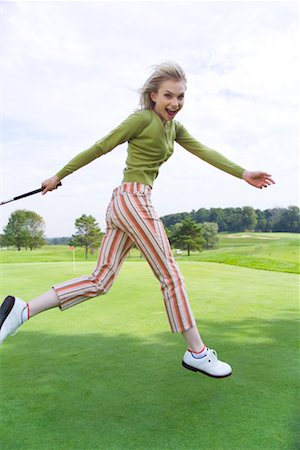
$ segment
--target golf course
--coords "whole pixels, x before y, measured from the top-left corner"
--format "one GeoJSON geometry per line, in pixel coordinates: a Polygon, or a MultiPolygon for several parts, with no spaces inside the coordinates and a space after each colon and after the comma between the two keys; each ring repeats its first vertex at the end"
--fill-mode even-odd
{"type": "MultiPolygon", "coordinates": [[[[186,347],[181,336],[170,332],[158,281],[154,277],[148,265],[136,249],[126,259],[114,286],[106,295],[83,303],[62,313],[59,309],[47,311],[25,323],[14,337],[9,337],[0,348],[1,450],[228,450],[300,450],[299,426],[299,235],[284,233],[241,233],[220,235],[219,244],[215,249],[194,253],[189,258],[183,251],[176,259],[186,281],[187,290],[200,332],[207,346],[216,349],[221,360],[231,363],[233,375],[225,379],[215,379],[184,369],[180,363],[186,347]]],[[[0,250],[1,296],[15,295],[27,301],[50,289],[53,284],[92,272],[97,258],[96,252],[85,260],[84,249],[75,249],[74,255],[67,246],[46,246],[34,251],[0,250]]]]}

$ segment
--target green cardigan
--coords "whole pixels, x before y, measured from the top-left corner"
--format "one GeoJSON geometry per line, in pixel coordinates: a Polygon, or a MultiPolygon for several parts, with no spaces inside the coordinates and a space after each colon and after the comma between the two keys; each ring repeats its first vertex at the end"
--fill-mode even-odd
{"type": "Polygon", "coordinates": [[[158,175],[160,166],[173,154],[174,148],[174,142],[176,142],[190,152],[212,165],[236,177],[241,178],[245,169],[232,162],[216,151],[207,147],[199,142],[191,136],[181,123],[174,120],[167,122],[165,126],[160,118],[154,110],[139,110],[131,115],[116,128],[90,148],[80,153],[74,158],[56,174],[60,180],[68,175],[99,157],[109,152],[121,143],[128,142],[128,150],[126,164],[123,174],[123,182],[140,182],[151,186],[152,187],[155,179],[158,175]]]}

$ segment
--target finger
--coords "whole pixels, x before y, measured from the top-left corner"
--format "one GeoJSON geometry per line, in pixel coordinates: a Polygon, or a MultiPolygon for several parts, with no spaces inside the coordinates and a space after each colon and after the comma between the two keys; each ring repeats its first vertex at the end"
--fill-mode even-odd
{"type": "Polygon", "coordinates": [[[267,187],[271,185],[271,183],[265,182],[263,185],[263,187],[267,188],[267,187]]]}
{"type": "Polygon", "coordinates": [[[43,192],[42,190],[42,195],[44,195],[49,191],[52,189],[48,186],[50,185],[44,184],[42,184],[43,192]]]}
{"type": "Polygon", "coordinates": [[[267,173],[263,173],[263,174],[265,181],[269,181],[271,185],[272,184],[275,184],[275,182],[272,178],[272,175],[267,173]]]}
{"type": "Polygon", "coordinates": [[[265,183],[266,187],[269,186],[273,185],[271,184],[275,184],[275,183],[273,179],[269,179],[269,178],[265,180],[265,183]]]}

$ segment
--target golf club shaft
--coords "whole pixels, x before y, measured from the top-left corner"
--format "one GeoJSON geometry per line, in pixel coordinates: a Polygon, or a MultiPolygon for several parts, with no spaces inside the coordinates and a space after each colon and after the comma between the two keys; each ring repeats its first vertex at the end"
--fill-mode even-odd
{"type": "MultiPolygon", "coordinates": [[[[42,186],[41,188],[25,193],[15,197],[6,201],[1,202],[0,205],[3,205],[20,199],[36,194],[42,192],[44,188],[42,186]]],[[[61,182],[56,186],[61,186],[61,182]]]]}

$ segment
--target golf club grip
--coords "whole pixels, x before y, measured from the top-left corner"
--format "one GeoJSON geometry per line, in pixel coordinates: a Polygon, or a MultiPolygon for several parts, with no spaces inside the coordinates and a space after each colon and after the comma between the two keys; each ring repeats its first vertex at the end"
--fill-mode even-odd
{"type": "MultiPolygon", "coordinates": [[[[16,197],[15,196],[13,200],[16,200],[24,198],[38,193],[42,192],[44,188],[42,186],[41,188],[25,193],[16,197]]],[[[59,184],[56,186],[58,187],[62,185],[60,181],[59,184]]]]}

